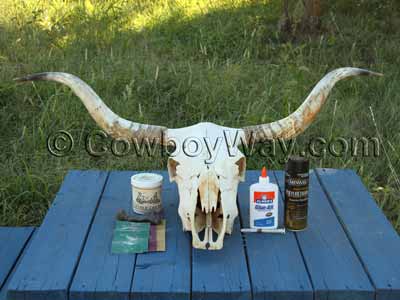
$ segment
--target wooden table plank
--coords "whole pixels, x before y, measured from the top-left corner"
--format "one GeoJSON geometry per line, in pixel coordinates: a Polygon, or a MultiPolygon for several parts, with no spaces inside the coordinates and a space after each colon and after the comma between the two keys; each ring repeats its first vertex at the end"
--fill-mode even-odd
{"type": "MultiPolygon", "coordinates": [[[[254,300],[263,299],[274,299],[285,300],[294,299],[298,300],[305,299],[309,300],[313,299],[313,289],[300,251],[295,236],[292,232],[288,232],[284,235],[245,233],[246,248],[252,284],[254,300]]],[[[255,182],[258,182],[259,171],[247,171],[246,176],[246,182],[240,184],[238,194],[240,211],[243,227],[249,227],[249,186],[255,182]]],[[[283,216],[283,204],[280,200],[279,212],[280,220],[280,224],[282,224],[283,216]]],[[[270,170],[270,178],[271,182],[276,182],[275,177],[270,170]]]]}
{"type": "Polygon", "coordinates": [[[19,256],[26,242],[29,238],[33,230],[33,227],[0,227],[0,288],[3,286],[10,271],[13,267],[19,256]]]}
{"type": "Polygon", "coordinates": [[[110,173],[86,243],[75,275],[70,290],[70,300],[106,299],[104,300],[119,299],[129,299],[131,285],[136,256],[127,254],[116,255],[111,253],[111,245],[116,215],[119,209],[123,209],[130,214],[132,209],[131,200],[131,190],[130,177],[138,172],[120,171],[110,173]]]}
{"type": "Polygon", "coordinates": [[[331,202],[336,213],[369,275],[376,289],[376,300],[389,300],[400,299],[400,239],[397,233],[377,205],[355,172],[350,170],[317,169],[318,176],[331,202]]]}
{"type": "Polygon", "coordinates": [[[68,298],[68,289],[82,250],[90,226],[106,181],[109,173],[101,171],[69,171],[58,193],[41,226],[37,231],[28,252],[24,256],[19,267],[12,279],[9,286],[9,300],[30,299],[28,300],[45,299],[59,300],[68,298]]]}
{"type": "Polygon", "coordinates": [[[168,172],[155,172],[162,175],[164,179],[162,194],[163,205],[166,221],[166,252],[157,252],[142,254],[138,254],[136,262],[131,294],[133,299],[174,299],[179,300],[190,299],[191,287],[190,277],[191,275],[191,237],[189,233],[183,233],[182,225],[178,213],[179,198],[176,183],[169,183],[168,172]]]}
{"type": "MultiPolygon", "coordinates": [[[[375,296],[375,291],[368,278],[359,259],[338,220],[313,170],[310,174],[309,197],[308,228],[304,231],[295,233],[296,235],[314,287],[315,300],[324,299],[332,299],[339,300],[343,299],[362,300],[373,300],[375,296]]],[[[284,171],[277,171],[275,174],[281,190],[282,195],[284,195],[284,171]]]]}
{"type": "Polygon", "coordinates": [[[211,251],[211,250],[192,249],[192,300],[202,299],[206,300],[233,299],[251,299],[251,289],[246,260],[240,229],[239,219],[236,219],[232,235],[225,236],[224,245],[223,249],[211,251]]]}
{"type": "MultiPolygon", "coordinates": [[[[1,259],[12,252],[17,258],[21,251],[4,250],[4,245],[11,247],[16,235],[12,234],[13,242],[0,244],[0,294],[0,300],[4,300],[6,287],[10,288],[10,299],[42,300],[47,299],[67,299],[68,288],[71,283],[71,299],[119,299],[138,298],[155,299],[164,298],[189,299],[191,285],[193,299],[251,298],[250,282],[254,299],[312,299],[314,283],[315,299],[372,299],[373,290],[366,277],[365,269],[376,290],[377,300],[400,299],[400,239],[354,172],[349,170],[331,170],[323,169],[317,171],[321,185],[317,183],[315,174],[311,174],[309,227],[306,231],[295,234],[290,232],[285,235],[244,234],[247,248],[243,248],[239,220],[235,221],[235,233],[226,237],[223,251],[206,251],[191,248],[189,235],[181,232],[181,225],[177,212],[177,202],[166,205],[177,193],[176,186],[169,183],[165,171],[164,202],[167,218],[174,221],[167,222],[167,252],[137,255],[135,268],[134,256],[120,255],[116,261],[110,254],[110,234],[114,228],[108,224],[114,216],[116,208],[122,207],[115,198],[130,199],[129,172],[113,172],[99,205],[103,187],[107,180],[107,172],[90,171],[69,173],[45,219],[42,226],[31,239],[29,248],[18,261],[18,269],[11,263],[1,259]],[[190,252],[192,271],[190,275],[190,252]],[[13,276],[8,275],[13,268],[13,276]]],[[[248,171],[246,183],[240,184],[238,193],[241,218],[244,228],[249,226],[248,209],[249,185],[258,180],[258,171],[248,171]]],[[[0,230],[0,241],[4,241],[5,233],[0,230]]],[[[275,174],[282,184],[282,172],[275,174]]],[[[130,201],[120,200],[130,209],[130,201]]]]}
{"type": "Polygon", "coordinates": [[[225,236],[223,249],[211,251],[192,248],[192,300],[203,299],[251,299],[251,287],[242,237],[240,231],[240,216],[235,221],[232,234],[225,236]]]}
{"type": "Polygon", "coordinates": [[[1,276],[0,289],[0,300],[6,300],[9,283],[14,274],[17,267],[23,255],[28,247],[29,242],[35,229],[32,227],[0,227],[0,242],[1,240],[0,249],[0,272],[1,276]]]}

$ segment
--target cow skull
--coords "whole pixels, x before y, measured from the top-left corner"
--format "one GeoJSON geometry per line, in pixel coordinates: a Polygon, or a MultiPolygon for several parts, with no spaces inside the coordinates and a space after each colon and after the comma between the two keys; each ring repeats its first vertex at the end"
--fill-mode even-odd
{"type": "Polygon", "coordinates": [[[236,202],[237,189],[239,181],[244,180],[245,168],[246,161],[244,155],[237,149],[240,139],[244,138],[243,130],[225,127],[210,123],[199,123],[195,125],[179,129],[169,129],[167,133],[169,141],[174,141],[175,149],[168,161],[168,168],[170,180],[177,182],[180,200],[178,212],[181,218],[184,230],[192,232],[192,243],[195,248],[210,249],[222,249],[225,233],[231,234],[234,221],[238,214],[236,202]],[[205,235],[201,240],[200,233],[205,235]],[[219,235],[215,239],[213,235],[219,235]]]}
{"type": "Polygon", "coordinates": [[[313,121],[325,102],[330,91],[339,80],[349,77],[360,75],[382,75],[367,70],[355,68],[340,68],[329,73],[322,78],[299,108],[287,117],[271,123],[249,126],[241,128],[232,128],[220,126],[212,123],[199,123],[185,128],[171,129],[165,127],[137,123],[122,118],[111,111],[93,90],[84,82],[71,74],[55,72],[39,73],[16,79],[20,81],[47,80],[59,82],[69,86],[76,95],[80,98],[90,114],[100,127],[113,137],[118,138],[135,139],[140,142],[144,139],[156,140],[165,145],[171,142],[175,143],[175,149],[168,161],[169,180],[177,182],[180,201],[178,210],[184,230],[192,232],[192,243],[194,248],[209,249],[222,249],[225,233],[231,234],[235,218],[238,214],[236,199],[238,183],[244,180],[246,161],[245,156],[236,148],[242,143],[257,142],[275,139],[287,139],[295,137],[306,129],[313,121]]]}

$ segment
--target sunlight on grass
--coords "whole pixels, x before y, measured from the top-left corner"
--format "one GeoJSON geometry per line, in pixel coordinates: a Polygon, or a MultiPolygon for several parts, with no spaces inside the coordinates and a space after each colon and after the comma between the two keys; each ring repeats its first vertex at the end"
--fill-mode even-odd
{"type": "MultiPolygon", "coordinates": [[[[199,0],[195,1],[189,0],[161,0],[127,1],[123,0],[97,1],[90,0],[76,1],[54,0],[50,1],[42,0],[3,0],[0,4],[0,9],[3,13],[0,17],[0,24],[22,28],[27,25],[36,27],[52,35],[57,34],[53,39],[53,44],[62,49],[78,38],[77,33],[91,35],[98,37],[105,41],[111,39],[117,32],[126,31],[139,31],[152,28],[172,18],[179,18],[180,22],[189,21],[197,16],[204,15],[210,12],[227,8],[232,9],[248,5],[254,2],[249,0],[199,0]],[[75,30],[75,26],[81,26],[80,30],[75,30]]],[[[263,0],[264,5],[270,0],[263,0]]]]}
{"type": "MultiPolygon", "coordinates": [[[[0,9],[4,12],[0,17],[0,21],[4,24],[9,24],[17,19],[21,22],[34,23],[46,30],[51,30],[58,26],[61,22],[66,20],[74,14],[78,14],[81,19],[102,19],[106,16],[115,17],[115,21],[123,25],[122,29],[140,30],[144,28],[153,26],[173,16],[178,16],[184,20],[189,20],[194,17],[199,15],[206,14],[214,10],[227,8],[231,9],[254,3],[254,1],[248,0],[180,0],[175,1],[169,0],[162,0],[128,1],[122,0],[102,1],[84,0],[86,1],[44,0],[3,0],[0,5],[0,9]]],[[[263,3],[267,4],[270,0],[264,0],[263,3]]]]}
{"type": "MultiPolygon", "coordinates": [[[[400,122],[398,95],[400,91],[399,54],[399,10],[377,6],[375,0],[358,6],[353,1],[339,0],[329,3],[330,9],[324,20],[327,29],[322,36],[291,41],[280,38],[278,30],[278,22],[282,12],[282,0],[140,0],[82,1],[62,0],[0,0],[0,128],[3,136],[0,145],[0,225],[38,225],[47,210],[68,169],[141,170],[166,168],[166,161],[163,157],[143,158],[129,155],[118,159],[112,155],[96,158],[89,156],[85,150],[85,135],[97,127],[81,103],[69,89],[52,83],[16,85],[12,78],[43,71],[61,71],[75,74],[90,84],[111,109],[122,116],[139,122],[163,125],[171,128],[187,126],[202,121],[214,122],[222,125],[236,127],[272,121],[285,116],[300,104],[318,80],[331,69],[346,66],[362,67],[385,73],[383,78],[354,79],[338,84],[315,122],[298,140],[296,151],[303,149],[308,138],[315,136],[374,136],[378,126],[388,154],[379,158],[325,157],[311,159],[312,167],[352,168],[356,170],[392,222],[400,231],[400,203],[393,168],[398,175],[400,135],[392,131],[400,122]],[[46,149],[46,138],[56,130],[71,130],[77,145],[70,157],[52,157],[46,149]],[[373,108],[377,126],[372,122],[368,106],[373,108]]],[[[275,169],[282,169],[283,153],[274,157],[248,157],[248,169],[259,168],[260,161],[275,169]]]]}
{"type": "Polygon", "coordinates": [[[180,20],[185,21],[189,20],[197,16],[206,14],[217,9],[232,8],[237,8],[244,5],[252,3],[254,1],[246,0],[215,0],[217,1],[204,0],[200,1],[184,0],[171,1],[165,0],[153,1],[151,6],[144,10],[139,12],[127,23],[125,28],[128,29],[140,30],[144,28],[148,28],[168,19],[175,16],[179,16],[180,20]]]}

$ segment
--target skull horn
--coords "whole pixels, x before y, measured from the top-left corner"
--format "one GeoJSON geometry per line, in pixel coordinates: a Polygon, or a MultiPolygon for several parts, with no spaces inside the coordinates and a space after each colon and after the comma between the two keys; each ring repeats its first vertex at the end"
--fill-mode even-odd
{"type": "Polygon", "coordinates": [[[59,72],[47,72],[43,73],[34,74],[24,77],[15,79],[15,81],[21,82],[38,80],[51,81],[55,81],[66,85],[71,88],[74,93],[79,97],[96,123],[111,136],[115,138],[125,138],[130,139],[135,138],[140,142],[145,138],[149,139],[151,142],[156,141],[162,144],[163,138],[163,134],[167,129],[166,127],[143,124],[129,121],[120,117],[111,110],[92,89],[92,88],[79,78],[71,74],[59,72]]]}
{"type": "Polygon", "coordinates": [[[284,139],[288,139],[296,136],[303,132],[313,121],[327,99],[329,93],[336,83],[342,79],[353,76],[364,75],[370,76],[374,75],[378,76],[382,76],[383,74],[369,71],[364,69],[354,68],[340,68],[330,72],[321,79],[311,92],[307,98],[297,110],[285,118],[274,122],[259,125],[249,126],[243,128],[247,142],[251,141],[256,142],[281,138],[284,139]]]}

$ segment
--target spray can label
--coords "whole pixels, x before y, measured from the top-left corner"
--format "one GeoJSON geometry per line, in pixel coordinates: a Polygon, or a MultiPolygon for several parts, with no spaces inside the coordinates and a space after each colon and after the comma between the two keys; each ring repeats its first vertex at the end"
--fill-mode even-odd
{"type": "Polygon", "coordinates": [[[309,173],[299,173],[292,175],[286,172],[285,181],[285,225],[288,230],[304,230],[307,226],[308,202],[308,195],[309,173]]]}

